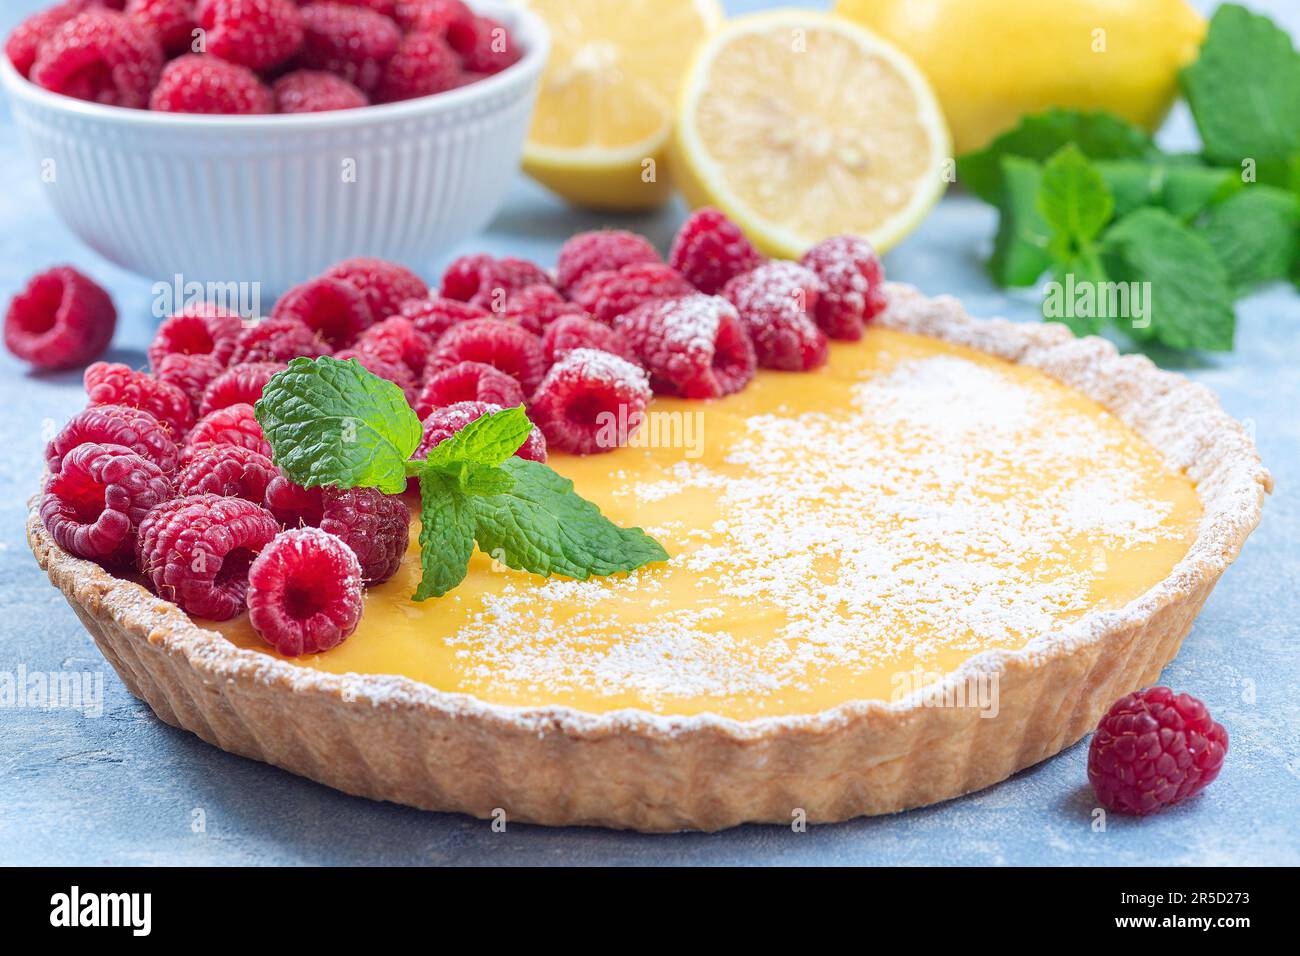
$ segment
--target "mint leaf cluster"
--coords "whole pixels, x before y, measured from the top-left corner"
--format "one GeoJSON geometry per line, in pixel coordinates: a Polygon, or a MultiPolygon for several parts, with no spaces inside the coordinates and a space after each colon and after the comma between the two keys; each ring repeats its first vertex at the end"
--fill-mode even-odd
{"type": "Polygon", "coordinates": [[[1078,334],[1097,333],[1109,321],[1140,344],[1158,344],[1176,349],[1231,350],[1235,325],[1234,300],[1255,285],[1300,274],[1300,57],[1286,33],[1264,18],[1229,3],[1216,11],[1197,61],[1183,72],[1182,84],[1204,144],[1199,155],[1165,154],[1144,131],[1106,112],[1053,109],[1027,118],[984,149],[959,159],[959,180],[1001,212],[988,270],[1002,286],[1032,286],[1051,274],[1043,316],[1069,324],[1078,334]],[[1141,309],[1118,315],[1101,308],[1061,309],[1061,296],[1107,288],[1113,296],[1121,284],[1141,297],[1141,309]]]}
{"type": "Polygon", "coordinates": [[[254,409],[277,464],[291,480],[303,486],[372,487],[399,494],[412,476],[420,480],[422,577],[413,599],[420,601],[446,594],[464,580],[475,545],[509,567],[546,576],[554,574],[580,579],[629,571],[669,557],[661,545],[639,528],[623,528],[608,520],[593,503],[578,495],[569,481],[544,464],[513,457],[533,428],[522,406],[484,415],[432,449],[424,460],[412,460],[423,434],[420,422],[397,386],[370,373],[356,362],[324,358],[296,358],[268,383],[254,409]]]}

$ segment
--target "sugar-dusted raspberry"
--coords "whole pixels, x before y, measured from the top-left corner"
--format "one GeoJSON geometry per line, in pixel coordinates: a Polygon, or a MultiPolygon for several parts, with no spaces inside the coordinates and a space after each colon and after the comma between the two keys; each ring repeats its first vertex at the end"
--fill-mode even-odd
{"type": "Polygon", "coordinates": [[[328,278],[341,279],[355,286],[363,292],[370,307],[374,321],[380,321],[398,312],[404,302],[410,299],[422,299],[428,295],[429,289],[423,280],[413,272],[402,265],[377,258],[359,257],[340,262],[330,267],[322,275],[328,278]]]}
{"type": "Polygon", "coordinates": [[[433,339],[418,329],[414,322],[401,315],[395,315],[367,329],[355,343],[358,350],[376,355],[388,361],[402,363],[417,381],[422,379],[433,350],[433,339]]]}
{"type": "Polygon", "coordinates": [[[413,405],[419,394],[420,384],[418,379],[403,362],[393,357],[386,357],[376,350],[348,349],[336,353],[334,357],[340,361],[355,361],[373,374],[395,384],[402,389],[408,403],[413,405]]]}
{"type": "Polygon", "coordinates": [[[331,347],[317,334],[298,318],[283,316],[276,318],[267,318],[241,331],[230,358],[230,365],[269,361],[286,362],[293,358],[302,356],[313,358],[333,353],[331,347]]]}
{"type": "Polygon", "coordinates": [[[198,412],[203,394],[211,383],[224,373],[225,369],[209,354],[177,354],[165,355],[155,369],[154,374],[162,381],[175,386],[187,395],[194,410],[198,412]]]}
{"type": "Polygon", "coordinates": [[[1102,805],[1113,812],[1144,816],[1173,805],[1200,792],[1219,775],[1228,749],[1228,734],[1222,726],[1214,721],[1204,703],[1186,693],[1176,695],[1169,688],[1157,686],[1129,694],[1115,703],[1100,722],[1090,744],[1087,769],[1089,780],[1102,805]]]}
{"type": "Polygon", "coordinates": [[[132,108],[144,108],[161,71],[164,57],[162,47],[152,30],[112,10],[90,8],[59,24],[40,44],[29,75],[33,83],[57,93],[102,104],[132,108]]]}
{"type": "Polygon", "coordinates": [[[749,382],[755,372],[756,360],[753,346],[733,306],[720,296],[697,295],[649,302],[618,318],[614,327],[625,335],[643,366],[649,370],[655,391],[698,399],[717,397],[737,392],[749,382]]]}
{"type": "Polygon", "coordinates": [[[429,370],[436,372],[466,361],[479,362],[490,365],[516,379],[526,395],[531,394],[545,373],[546,364],[540,339],[523,328],[498,319],[477,319],[455,325],[437,341],[429,370]]]}
{"type": "Polygon", "coordinates": [[[275,112],[274,98],[271,91],[250,68],[218,58],[202,54],[184,54],[166,64],[150,98],[149,108],[156,111],[218,115],[257,115],[275,112]]]}
{"type": "Polygon", "coordinates": [[[501,22],[485,16],[476,16],[469,20],[457,19],[448,25],[446,36],[447,42],[460,57],[465,70],[483,74],[493,74],[505,69],[520,60],[521,54],[508,28],[501,22]]]}
{"type": "Polygon", "coordinates": [[[166,52],[172,55],[185,52],[191,48],[196,22],[194,18],[194,0],[127,0],[123,10],[128,17],[154,31],[166,52]]]}
{"type": "Polygon", "coordinates": [[[89,442],[78,445],[64,456],[59,471],[51,476],[46,485],[39,509],[42,521],[58,545],[70,554],[112,565],[128,562],[131,558],[138,528],[148,512],[173,496],[172,482],[154,462],[121,445],[89,442]]]}
{"type": "Polygon", "coordinates": [[[271,314],[272,319],[293,318],[301,321],[334,349],[346,348],[352,345],[360,334],[374,323],[374,318],[365,294],[355,285],[338,278],[320,277],[300,284],[291,289],[276,302],[271,314]]]}
{"type": "Polygon", "coordinates": [[[217,409],[200,419],[187,437],[186,444],[181,453],[181,466],[186,467],[199,452],[211,445],[230,444],[250,449],[268,457],[272,457],[272,447],[263,435],[261,427],[255,417],[253,406],[246,403],[240,403],[217,409]]]}
{"type": "Polygon", "coordinates": [[[568,316],[560,319],[548,326],[542,337],[543,350],[548,366],[562,359],[567,353],[576,349],[595,349],[611,353],[634,363],[637,361],[635,353],[626,339],[622,334],[609,326],[586,317],[568,316]]]}
{"type": "Polygon", "coordinates": [[[500,316],[506,320],[515,322],[534,334],[539,336],[548,325],[564,316],[590,317],[583,307],[566,299],[552,285],[539,283],[526,287],[510,295],[500,316]]]}
{"type": "Polygon", "coordinates": [[[461,71],[460,60],[444,39],[431,33],[413,31],[403,37],[396,51],[388,60],[374,91],[374,101],[379,102],[393,102],[436,94],[456,87],[461,71]]]}
{"type": "Polygon", "coordinates": [[[302,14],[294,0],[196,0],[195,15],[197,23],[205,32],[207,53],[258,71],[268,70],[283,64],[296,54],[302,45],[304,31],[302,14]]]}
{"type": "MultiPolygon", "coordinates": [[[[502,406],[478,401],[465,401],[436,409],[424,420],[423,438],[413,458],[419,460],[426,458],[430,450],[485,414],[502,410],[502,406]]],[[[541,462],[547,461],[547,441],[540,429],[534,426],[525,442],[515,453],[515,457],[541,462]]]]}
{"type": "Polygon", "coordinates": [[[802,258],[800,263],[818,275],[824,286],[815,314],[818,325],[833,339],[858,340],[862,335],[866,324],[884,309],[887,303],[884,287],[883,268],[877,255],[866,240],[853,236],[837,236],[818,242],[802,258]]]}
{"type": "Polygon", "coordinates": [[[670,249],[669,263],[699,290],[708,294],[716,294],[731,279],[760,265],[764,260],[738,226],[717,209],[703,208],[692,214],[679,230],[670,249]]]}
{"type": "Polygon", "coordinates": [[[142,409],[151,414],[177,437],[185,435],[193,421],[191,404],[188,396],[178,388],[162,381],[151,375],[133,370],[126,365],[115,363],[97,362],[88,367],[84,374],[84,382],[90,405],[122,405],[142,409]]]}
{"type": "Polygon", "coordinates": [[[591,273],[572,290],[572,299],[597,320],[610,325],[618,317],[649,301],[678,297],[695,294],[695,288],[674,269],[661,263],[633,263],[614,270],[591,273]]]}
{"type": "Polygon", "coordinates": [[[539,266],[526,260],[508,257],[498,259],[489,255],[475,254],[456,259],[445,272],[442,280],[441,293],[444,297],[468,302],[490,311],[500,313],[512,295],[530,286],[538,284],[551,284],[550,276],[539,266]]]}
{"type": "Polygon", "coordinates": [[[138,568],[147,578],[154,592],[193,616],[217,621],[231,619],[244,611],[250,565],[257,554],[279,534],[279,526],[267,510],[241,498],[202,494],[172,499],[154,508],[141,522],[136,547],[138,568]]]}
{"type": "Polygon", "coordinates": [[[812,317],[822,288],[819,278],[808,269],[787,261],[773,261],[729,281],[722,293],[735,307],[751,338],[760,367],[792,371],[806,371],[824,364],[830,351],[827,337],[812,317]]]}
{"type": "Polygon", "coordinates": [[[165,319],[156,332],[148,350],[150,365],[156,369],[167,354],[208,354],[223,366],[229,363],[243,328],[239,317],[219,307],[202,304],[185,306],[181,312],[165,319]]]}
{"type": "Polygon", "coordinates": [[[98,5],[97,0],[68,0],[33,14],[19,23],[6,40],[4,50],[18,73],[27,78],[36,58],[38,49],[42,41],[59,26],[85,10],[98,5]]]}
{"type": "Polygon", "coordinates": [[[296,113],[319,112],[359,108],[369,105],[369,98],[357,87],[340,77],[323,71],[307,70],[296,70],[276,80],[272,88],[277,113],[296,113]]]}
{"type": "Polygon", "coordinates": [[[514,378],[488,364],[466,361],[429,375],[413,407],[422,422],[433,410],[461,402],[484,402],[505,407],[514,407],[524,403],[525,398],[522,388],[514,378]]]}
{"type": "Polygon", "coordinates": [[[100,286],[73,268],[61,265],[33,276],[22,291],[12,298],[4,318],[4,344],[14,355],[40,369],[53,370],[71,368],[83,365],[97,357],[107,348],[116,327],[117,315],[111,298],[100,286]]]}
{"type": "Polygon", "coordinates": [[[251,627],[278,653],[290,657],[324,652],[340,644],[355,631],[364,610],[364,596],[357,557],[336,537],[318,529],[298,529],[281,533],[260,552],[249,569],[247,602],[251,627]]]}
{"type": "Polygon", "coordinates": [[[77,446],[88,443],[122,446],[151,461],[167,474],[173,473],[177,468],[179,452],[171,433],[154,416],[140,409],[116,405],[97,405],[84,409],[72,418],[46,447],[45,458],[48,470],[52,473],[59,472],[64,456],[77,446]]]}
{"type": "MultiPolygon", "coordinates": [[[[444,38],[452,25],[459,22],[470,22],[475,16],[472,10],[461,0],[395,0],[392,14],[404,31],[415,31],[428,32],[444,38]]],[[[382,2],[382,0],[362,0],[362,2],[382,2]]]]}
{"type": "Polygon", "coordinates": [[[529,414],[542,430],[550,447],[581,455],[610,451],[627,443],[631,436],[643,422],[645,411],[652,395],[648,377],[641,367],[607,351],[589,348],[578,348],[568,352],[551,367],[529,406],[529,414]]]}
{"type": "Polygon", "coordinates": [[[304,39],[296,61],[298,66],[308,69],[324,71],[341,77],[368,94],[375,90],[384,74],[386,65],[397,51],[402,41],[402,32],[390,17],[365,7],[331,2],[317,2],[302,8],[304,39]]]}
{"type": "Polygon", "coordinates": [[[226,443],[210,445],[194,453],[177,478],[176,493],[183,496],[208,493],[241,498],[262,505],[268,484],[279,475],[278,469],[267,456],[247,448],[226,443]]]}
{"type": "Polygon", "coordinates": [[[261,398],[263,390],[272,377],[287,368],[287,363],[270,361],[247,363],[233,366],[214,379],[202,394],[199,406],[199,414],[205,416],[219,409],[242,403],[253,405],[261,398]]]}
{"type": "Polygon", "coordinates": [[[491,314],[487,310],[466,302],[435,296],[411,299],[402,304],[399,314],[413,323],[417,330],[429,337],[434,343],[449,329],[456,324],[474,319],[489,318],[491,314]]]}
{"type": "Polygon", "coordinates": [[[615,271],[627,265],[654,263],[663,263],[660,254],[646,238],[630,231],[608,229],[577,233],[564,243],[559,252],[556,268],[556,285],[570,297],[580,282],[596,272],[615,271]]]}

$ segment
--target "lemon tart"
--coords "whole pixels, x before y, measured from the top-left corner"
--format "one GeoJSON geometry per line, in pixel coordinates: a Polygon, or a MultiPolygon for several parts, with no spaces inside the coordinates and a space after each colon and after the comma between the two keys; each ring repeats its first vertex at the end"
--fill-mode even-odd
{"type": "Polygon", "coordinates": [[[1256,524],[1270,480],[1249,437],[1205,389],[1095,338],[1075,339],[1062,327],[970,319],[957,301],[890,284],[890,305],[859,342],[835,343],[827,367],[806,376],[764,372],[745,392],[703,405],[659,399],[629,446],[592,458],[554,456],[552,465],[617,521],[642,525],[668,547],[672,560],[625,575],[581,582],[525,576],[477,553],[463,585],[439,601],[410,602],[419,567],[414,550],[395,578],[369,591],[360,629],[342,646],[293,660],[272,654],[241,618],[219,625],[197,621],[137,585],[60,551],[34,513],[27,526],[31,547],[128,687],[163,719],[229,751],[264,760],[350,793],[422,807],[547,824],[589,824],[645,830],[716,829],[746,822],[831,821],[929,804],[992,784],[1080,739],[1116,697],[1152,682],[1176,652],[1208,594],[1256,524]]]}

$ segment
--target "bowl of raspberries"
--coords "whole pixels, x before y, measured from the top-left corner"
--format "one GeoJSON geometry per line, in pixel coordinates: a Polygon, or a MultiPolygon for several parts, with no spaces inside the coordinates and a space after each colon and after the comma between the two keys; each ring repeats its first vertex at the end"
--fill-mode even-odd
{"type": "Polygon", "coordinates": [[[30,159],[60,217],[93,249],[124,268],[159,281],[256,282],[275,295],[341,259],[364,254],[422,265],[481,228],[497,209],[517,169],[550,39],[538,17],[511,4],[456,0],[64,0],[22,22],[5,40],[0,75],[30,159]]]}

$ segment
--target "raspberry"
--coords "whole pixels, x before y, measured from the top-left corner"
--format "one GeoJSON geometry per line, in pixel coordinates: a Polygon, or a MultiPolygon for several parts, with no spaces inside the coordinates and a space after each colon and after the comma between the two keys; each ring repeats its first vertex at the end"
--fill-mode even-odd
{"type": "Polygon", "coordinates": [[[441,291],[443,297],[464,301],[494,312],[501,312],[512,295],[530,286],[538,284],[551,285],[550,278],[542,268],[526,260],[508,257],[499,259],[486,255],[477,254],[456,259],[444,273],[441,291]]]}
{"type": "Polygon", "coordinates": [[[534,334],[540,335],[547,326],[563,316],[577,316],[588,318],[588,314],[580,305],[568,301],[553,287],[548,284],[537,283],[524,288],[512,294],[506,302],[502,315],[504,319],[517,323],[534,334]]]}
{"type": "Polygon", "coordinates": [[[158,368],[163,358],[169,354],[207,354],[223,366],[229,362],[243,328],[239,317],[215,306],[198,304],[187,306],[179,313],[168,318],[160,325],[148,350],[148,355],[151,367],[158,368]]]}
{"type": "Polygon", "coordinates": [[[84,374],[84,382],[90,405],[124,405],[149,412],[162,424],[171,429],[173,436],[183,436],[193,422],[191,405],[188,396],[178,388],[143,372],[137,372],[122,364],[98,362],[88,367],[84,374]]]}
{"type": "Polygon", "coordinates": [[[416,380],[422,379],[433,350],[433,341],[429,336],[419,330],[411,320],[399,314],[374,325],[363,333],[357,343],[357,349],[404,365],[416,380]]]}
{"type": "Polygon", "coordinates": [[[122,446],[154,463],[165,473],[170,474],[177,469],[179,451],[168,431],[154,416],[143,410],[121,405],[101,405],[87,408],[73,417],[45,448],[45,459],[49,471],[54,474],[60,470],[63,458],[74,448],[87,443],[122,446]]]}
{"type": "Polygon", "coordinates": [[[144,108],[162,69],[163,52],[154,32],[119,13],[101,9],[89,9],[56,26],[40,44],[29,75],[33,83],[57,93],[102,104],[132,108],[144,108]]]}
{"type": "Polygon", "coordinates": [[[542,430],[550,446],[564,451],[583,455],[608,451],[625,444],[640,425],[652,394],[646,373],[639,366],[606,351],[588,348],[577,348],[567,353],[550,369],[529,406],[529,413],[542,430]]]}
{"type": "MultiPolygon", "coordinates": [[[[445,38],[450,27],[455,23],[472,21],[474,12],[461,0],[396,0],[392,14],[403,30],[408,32],[417,31],[431,33],[445,38]]],[[[383,0],[370,0],[370,2],[383,2],[383,0]]]]}
{"type": "Polygon", "coordinates": [[[369,105],[369,99],[360,89],[340,77],[322,71],[296,70],[276,80],[272,88],[277,112],[286,113],[319,112],[359,108],[369,105]]]}
{"type": "Polygon", "coordinates": [[[548,366],[560,360],[569,352],[575,349],[594,349],[610,353],[636,364],[635,354],[623,335],[609,326],[585,317],[567,316],[549,325],[542,337],[543,350],[548,366]]]}
{"type": "Polygon", "coordinates": [[[185,54],[167,63],[149,101],[149,109],[166,112],[220,115],[256,115],[276,112],[272,92],[249,67],[201,54],[185,54]]]}
{"type": "Polygon", "coordinates": [[[410,510],[401,495],[386,495],[376,489],[360,487],[346,490],[330,487],[302,488],[281,475],[275,477],[268,486],[265,497],[266,507],[286,528],[309,527],[318,528],[338,537],[354,552],[360,564],[362,580],[368,585],[376,585],[392,577],[397,571],[409,545],[410,510]]]}
{"type": "Polygon", "coordinates": [[[403,37],[396,51],[387,62],[374,91],[375,102],[393,102],[436,94],[456,87],[461,71],[458,57],[443,39],[431,33],[413,32],[403,37]]]}
{"type": "Polygon", "coordinates": [[[753,377],[756,361],[753,346],[733,306],[721,297],[698,294],[687,297],[649,302],[620,317],[613,326],[625,335],[644,366],[649,370],[654,390],[693,398],[713,398],[737,392],[753,377]]]}
{"type": "Polygon", "coordinates": [[[360,8],[380,14],[396,21],[399,8],[401,7],[403,0],[298,0],[299,5],[303,7],[320,2],[328,2],[355,8],[360,8]]]}
{"type": "Polygon", "coordinates": [[[652,244],[641,235],[625,230],[597,230],[576,234],[566,241],[560,249],[556,266],[558,287],[571,297],[579,282],[595,272],[614,271],[628,265],[653,263],[662,264],[662,258],[652,244]]]}
{"type": "Polygon", "coordinates": [[[373,324],[374,318],[364,293],[354,285],[341,279],[324,277],[310,280],[292,288],[278,300],[271,313],[271,319],[292,318],[302,322],[333,349],[346,348],[354,343],[358,335],[373,324]]]}
{"type": "Polygon", "coordinates": [[[116,327],[117,314],[111,298],[101,287],[71,267],[61,265],[31,278],[24,289],[11,300],[4,319],[4,337],[6,346],[14,355],[40,369],[53,370],[78,367],[94,359],[107,348],[116,327]]]}
{"type": "Polygon", "coordinates": [[[692,214],[677,233],[670,251],[669,263],[699,290],[708,294],[716,294],[731,279],[760,265],[763,259],[737,225],[716,209],[704,208],[692,214]]]}
{"type": "Polygon", "coordinates": [[[154,462],[121,445],[89,442],[76,446],[63,457],[60,470],[48,480],[40,506],[40,518],[58,545],[72,555],[111,564],[129,561],[139,526],[149,511],[172,496],[172,483],[154,462]]]}
{"type": "Polygon", "coordinates": [[[617,270],[592,273],[573,290],[572,299],[601,323],[612,324],[616,318],[649,301],[692,295],[696,290],[689,282],[673,269],[661,263],[633,263],[617,270]]]}
{"type": "Polygon", "coordinates": [[[469,361],[459,363],[429,376],[413,407],[422,422],[434,409],[462,402],[484,402],[505,407],[514,407],[524,403],[525,396],[518,382],[510,376],[489,365],[469,361]]]}
{"type": "Polygon", "coordinates": [[[199,414],[205,416],[220,409],[243,403],[253,405],[259,400],[266,385],[274,375],[286,369],[286,362],[248,362],[226,370],[213,381],[202,394],[199,409],[199,414]]]}
{"type": "Polygon", "coordinates": [[[182,53],[190,49],[193,41],[193,32],[196,28],[194,17],[194,0],[127,0],[123,11],[129,18],[154,31],[167,54],[182,53]]]}
{"type": "Polygon", "coordinates": [[[302,529],[283,532],[262,550],[249,569],[247,602],[251,627],[276,651],[286,656],[321,653],[340,644],[355,631],[363,613],[364,599],[358,561],[352,551],[337,538],[317,529],[302,529]]]}
{"type": "Polygon", "coordinates": [[[299,319],[283,316],[278,318],[267,318],[241,331],[231,356],[230,365],[236,365],[263,361],[286,362],[295,357],[303,356],[313,358],[331,354],[332,350],[315,332],[299,319]]]}
{"type": "Polygon", "coordinates": [[[408,404],[413,404],[418,397],[420,386],[416,376],[399,360],[391,360],[376,352],[357,349],[348,349],[336,353],[334,357],[340,361],[355,361],[373,374],[395,384],[402,389],[408,404]]]}
{"type": "MultiPolygon", "coordinates": [[[[502,406],[478,401],[465,401],[434,410],[424,421],[423,438],[413,458],[420,461],[426,458],[430,450],[484,414],[502,410],[502,406]]],[[[546,439],[540,429],[534,427],[523,444],[515,453],[515,457],[544,463],[547,459],[546,439]]]]}
{"type": "Polygon", "coordinates": [[[411,299],[402,304],[400,315],[413,323],[417,330],[429,337],[434,342],[455,324],[471,320],[490,317],[490,313],[486,310],[462,301],[439,297],[411,299]]]}
{"type": "Polygon", "coordinates": [[[409,299],[421,299],[428,295],[429,289],[422,279],[404,266],[376,258],[358,257],[335,264],[325,271],[323,277],[343,280],[355,286],[362,291],[371,309],[373,320],[379,322],[398,312],[404,302],[409,299]]]}
{"type": "Polygon", "coordinates": [[[303,15],[293,0],[198,0],[195,10],[196,23],[205,31],[207,53],[258,71],[271,69],[289,60],[301,47],[303,40],[303,15]]]}
{"type": "Polygon", "coordinates": [[[324,71],[341,77],[368,94],[375,90],[384,74],[386,65],[397,51],[402,41],[402,34],[396,23],[387,16],[363,7],[330,2],[318,2],[302,8],[304,35],[302,48],[296,61],[297,65],[308,69],[324,71]]]}
{"type": "Polygon", "coordinates": [[[1167,687],[1157,686],[1129,694],[1115,703],[1102,718],[1090,743],[1087,770],[1090,783],[1102,805],[1113,812],[1145,816],[1180,802],[1200,792],[1218,776],[1228,749],[1228,734],[1222,726],[1214,721],[1203,703],[1189,694],[1176,694],[1167,687]]]}
{"type": "Polygon", "coordinates": [[[546,365],[541,343],[538,337],[522,328],[497,319],[477,319],[458,324],[445,333],[438,341],[430,365],[430,372],[437,372],[465,361],[480,362],[494,367],[516,379],[526,395],[530,394],[540,381],[545,371],[546,365]]]}
{"type": "Polygon", "coordinates": [[[800,263],[818,275],[824,287],[815,312],[817,323],[833,339],[857,340],[861,338],[866,323],[885,308],[887,301],[883,286],[883,270],[879,259],[867,241],[853,236],[838,236],[824,240],[813,247],[801,258],[800,263]]]}
{"type": "Polygon", "coordinates": [[[97,5],[97,0],[68,0],[46,10],[35,13],[23,20],[10,34],[5,44],[5,52],[20,75],[27,77],[36,58],[40,44],[54,29],[89,8],[97,5]]]}
{"type": "Polygon", "coordinates": [[[181,464],[184,469],[199,452],[211,445],[231,444],[255,451],[272,458],[272,449],[255,417],[253,406],[246,403],[238,403],[233,405],[217,409],[201,418],[187,437],[186,444],[181,453],[181,464]]]}
{"type": "Polygon", "coordinates": [[[258,504],[263,502],[267,486],[279,473],[269,457],[238,445],[218,444],[208,446],[196,452],[178,476],[176,488],[178,495],[184,496],[208,493],[239,498],[258,504]]]}
{"type": "Polygon", "coordinates": [[[813,272],[791,262],[775,261],[730,280],[722,293],[736,308],[753,343],[759,367],[792,371],[806,371],[824,364],[828,357],[829,347],[826,335],[811,317],[820,293],[821,282],[813,272]]]}
{"type": "Polygon", "coordinates": [[[208,386],[225,371],[221,365],[208,354],[170,354],[165,356],[156,368],[154,373],[159,380],[175,386],[187,395],[193,409],[198,410],[201,398],[208,386]]]}
{"type": "Polygon", "coordinates": [[[521,55],[507,27],[497,20],[483,16],[474,16],[471,20],[457,19],[448,25],[446,36],[448,44],[460,57],[465,70],[485,74],[497,73],[518,61],[521,55]]]}
{"type": "Polygon", "coordinates": [[[239,498],[202,494],[173,499],[156,507],[141,521],[136,547],[138,565],[156,594],[194,616],[218,621],[231,619],[243,611],[248,585],[248,571],[253,559],[281,531],[274,518],[262,507],[239,498]]]}

